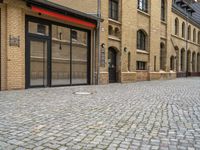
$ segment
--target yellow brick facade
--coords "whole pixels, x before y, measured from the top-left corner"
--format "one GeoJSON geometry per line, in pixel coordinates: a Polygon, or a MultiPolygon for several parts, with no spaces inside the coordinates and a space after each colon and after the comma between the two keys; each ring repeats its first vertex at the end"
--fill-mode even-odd
{"type": "MultiPolygon", "coordinates": [[[[165,0],[166,8],[166,16],[165,21],[161,21],[161,0],[148,0],[148,13],[138,9],[138,2],[135,0],[118,0],[118,20],[111,19],[109,16],[109,0],[101,0],[101,16],[102,20],[100,24],[100,41],[99,46],[97,41],[98,37],[94,34],[94,31],[88,28],[91,32],[91,64],[90,69],[91,79],[91,84],[96,84],[98,79],[98,60],[99,56],[98,47],[100,47],[100,53],[105,48],[105,65],[100,65],[99,76],[99,84],[109,84],[109,61],[108,57],[109,49],[114,49],[116,52],[116,81],[123,83],[147,80],[172,79],[176,78],[178,73],[181,77],[181,73],[185,73],[187,68],[191,75],[198,75],[200,71],[200,43],[198,43],[200,32],[200,25],[190,19],[188,22],[186,17],[176,10],[172,9],[172,1],[165,0]],[[137,48],[137,31],[141,30],[144,31],[146,35],[146,51],[143,51],[137,48]],[[191,27],[191,40],[186,41],[182,36],[182,30],[181,26],[183,22],[188,23],[191,27]],[[160,54],[161,45],[164,45],[165,50],[163,67],[161,70],[160,54]],[[146,63],[146,70],[137,70],[137,61],[146,63]],[[179,19],[179,27],[178,25],[179,34],[175,36],[175,19],[179,19]],[[185,50],[184,60],[181,61],[181,50],[185,50]],[[193,42],[193,30],[196,29],[196,40],[193,42]],[[173,64],[174,68],[171,69],[171,58],[173,58],[173,64]],[[187,59],[191,61],[188,65],[187,59]],[[187,51],[186,48],[186,42],[187,44],[187,51]],[[188,51],[190,55],[187,55],[188,51]]],[[[28,15],[78,27],[84,28],[80,25],[72,24],[44,15],[40,15],[31,11],[24,1],[20,0],[5,0],[1,5],[0,3],[1,17],[1,90],[24,89],[26,80],[25,67],[25,55],[26,51],[25,44],[25,16],[28,15]],[[9,40],[10,36],[20,36],[20,46],[18,47],[9,46],[9,40]]],[[[68,1],[62,0],[58,2],[54,0],[49,0],[62,6],[69,7],[88,14],[96,14],[98,8],[97,1],[89,0],[85,0],[83,5],[83,1],[71,0],[68,1]]]]}

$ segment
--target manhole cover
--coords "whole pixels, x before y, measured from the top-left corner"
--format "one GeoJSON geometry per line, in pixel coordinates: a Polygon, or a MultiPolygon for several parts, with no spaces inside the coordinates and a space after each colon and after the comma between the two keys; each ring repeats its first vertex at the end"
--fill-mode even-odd
{"type": "Polygon", "coordinates": [[[74,92],[75,95],[90,95],[94,93],[88,92],[74,92]]]}

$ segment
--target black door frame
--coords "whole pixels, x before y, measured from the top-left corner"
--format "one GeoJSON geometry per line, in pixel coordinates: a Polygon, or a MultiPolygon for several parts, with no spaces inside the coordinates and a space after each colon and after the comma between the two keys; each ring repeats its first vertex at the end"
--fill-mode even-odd
{"type": "MultiPolygon", "coordinates": [[[[109,70],[112,69],[108,67],[109,75],[109,79],[109,83],[116,83],[117,81],[117,53],[115,49],[111,47],[108,49],[108,53],[110,53],[108,55],[112,53],[113,56],[114,54],[114,61],[115,67],[113,72],[111,73],[116,73],[114,75],[114,78],[112,80],[110,77],[113,76],[113,75],[109,74],[112,72],[109,70]]],[[[112,55],[111,60],[113,57],[112,55]]],[[[112,63],[112,60],[111,61],[112,63]]]]}
{"type": "Polygon", "coordinates": [[[35,38],[36,39],[40,40],[40,39],[48,41],[47,42],[47,61],[48,65],[47,72],[47,86],[50,87],[69,86],[84,85],[88,85],[90,84],[91,68],[91,31],[86,29],[81,28],[65,24],[44,19],[39,18],[27,15],[26,14],[25,29],[25,39],[26,37],[25,44],[25,77],[26,75],[25,80],[26,80],[25,84],[25,88],[43,87],[45,86],[36,86],[30,87],[30,40],[35,38]],[[72,84],[72,60],[72,36],[70,31],[70,34],[70,57],[70,84],[64,85],[52,85],[51,83],[52,79],[51,74],[52,76],[52,61],[51,63],[52,57],[52,44],[51,40],[52,34],[52,25],[57,25],[68,28],[71,30],[69,31],[76,30],[82,31],[87,33],[87,77],[87,83],[85,84],[72,84]],[[34,34],[28,32],[28,23],[29,21],[37,23],[41,23],[48,26],[49,28],[49,36],[46,36],[34,34]]]}
{"type": "Polygon", "coordinates": [[[27,40],[27,44],[28,46],[26,50],[26,88],[42,87],[50,87],[51,83],[51,68],[50,63],[51,59],[49,58],[51,58],[50,54],[51,56],[50,47],[50,40],[46,38],[41,38],[43,37],[38,38],[38,36],[30,36],[25,40],[27,40]],[[31,66],[30,51],[31,50],[30,47],[30,42],[33,41],[46,41],[47,43],[47,64],[46,68],[47,67],[46,69],[47,73],[46,71],[47,75],[47,85],[41,85],[31,86],[30,83],[31,79],[30,72],[31,68],[29,67],[31,66]]]}

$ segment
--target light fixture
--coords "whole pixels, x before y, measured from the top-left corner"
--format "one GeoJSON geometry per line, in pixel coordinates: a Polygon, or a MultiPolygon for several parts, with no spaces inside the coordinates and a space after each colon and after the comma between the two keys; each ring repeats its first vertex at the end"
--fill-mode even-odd
{"type": "Polygon", "coordinates": [[[127,52],[127,47],[124,47],[124,52],[127,52]]]}
{"type": "Polygon", "coordinates": [[[102,43],[101,46],[103,48],[105,48],[105,43],[102,43]]]}
{"type": "Polygon", "coordinates": [[[62,32],[60,32],[59,35],[60,44],[59,49],[62,50],[62,42],[61,44],[62,36],[62,32]]]}

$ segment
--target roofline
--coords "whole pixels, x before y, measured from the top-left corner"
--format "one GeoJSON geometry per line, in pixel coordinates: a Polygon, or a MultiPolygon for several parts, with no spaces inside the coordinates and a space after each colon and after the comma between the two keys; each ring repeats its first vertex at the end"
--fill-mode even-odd
{"type": "MultiPolygon", "coordinates": [[[[172,6],[172,12],[177,13],[177,14],[182,16],[182,17],[186,19],[186,18],[185,14],[178,9],[173,5],[172,6]]],[[[200,23],[197,22],[194,18],[188,17],[188,20],[193,23],[198,27],[200,28],[200,23]]]]}
{"type": "Polygon", "coordinates": [[[44,0],[24,0],[26,1],[28,6],[33,5],[44,8],[44,7],[49,9],[50,10],[58,12],[65,15],[69,15],[77,18],[86,20],[91,22],[96,23],[102,20],[99,17],[95,16],[79,11],[72,9],[68,7],[66,7],[56,4],[55,3],[44,0]]]}

